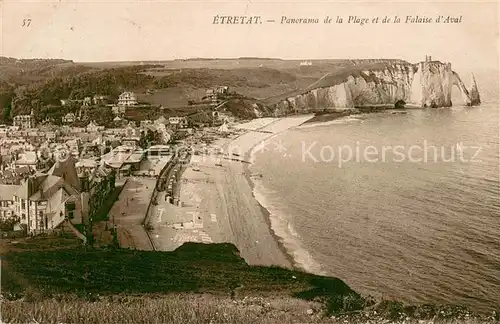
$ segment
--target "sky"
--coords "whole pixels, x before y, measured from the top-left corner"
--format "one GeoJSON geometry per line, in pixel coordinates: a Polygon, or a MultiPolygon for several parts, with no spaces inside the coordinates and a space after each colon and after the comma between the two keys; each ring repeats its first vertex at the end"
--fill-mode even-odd
{"type": "Polygon", "coordinates": [[[246,56],[291,59],[368,58],[398,58],[413,62],[422,61],[427,54],[438,60],[449,62],[460,69],[496,69],[498,65],[498,41],[499,31],[497,2],[381,2],[281,1],[267,2],[257,1],[231,2],[201,1],[92,1],[42,1],[5,0],[0,2],[2,31],[0,41],[1,55],[19,58],[63,58],[81,62],[165,60],[198,57],[214,57],[225,58],[246,56]],[[240,25],[213,25],[214,15],[233,15],[262,16],[264,24],[240,25]],[[430,24],[405,24],[405,19],[407,15],[434,18],[440,15],[462,17],[462,22],[457,24],[434,23],[430,24]],[[401,23],[374,24],[370,23],[364,25],[347,23],[348,16],[370,19],[387,16],[392,19],[396,15],[402,19],[401,23]],[[283,15],[289,18],[318,18],[321,24],[280,24],[283,15]],[[334,18],[331,24],[322,23],[327,15],[334,18]],[[343,17],[345,23],[335,24],[335,16],[343,17]],[[29,26],[22,26],[24,19],[32,19],[29,26]],[[264,22],[271,19],[277,21],[273,23],[264,22]]]}

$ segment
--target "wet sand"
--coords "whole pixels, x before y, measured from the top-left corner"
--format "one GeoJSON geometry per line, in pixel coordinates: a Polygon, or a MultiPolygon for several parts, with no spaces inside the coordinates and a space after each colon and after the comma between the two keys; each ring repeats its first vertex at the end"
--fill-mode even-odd
{"type": "Polygon", "coordinates": [[[235,244],[240,251],[241,256],[251,265],[276,265],[286,267],[292,267],[292,260],[283,250],[270,227],[269,215],[253,196],[253,190],[248,171],[250,153],[253,147],[274,135],[303,123],[313,116],[301,116],[276,119],[270,118],[255,121],[237,126],[247,132],[233,140],[225,138],[220,139],[213,145],[224,149],[226,158],[216,155],[193,155],[190,164],[182,176],[180,198],[182,206],[175,206],[165,201],[160,194],[159,204],[152,211],[151,221],[154,228],[151,236],[157,250],[170,251],[188,241],[207,243],[231,242],[235,244]]]}

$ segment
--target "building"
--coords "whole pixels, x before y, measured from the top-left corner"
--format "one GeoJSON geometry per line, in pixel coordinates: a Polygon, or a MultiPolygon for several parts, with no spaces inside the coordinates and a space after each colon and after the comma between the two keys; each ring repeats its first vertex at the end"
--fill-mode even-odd
{"type": "Polygon", "coordinates": [[[62,117],[62,122],[67,124],[75,122],[76,118],[74,113],[70,113],[66,114],[66,115],[62,117]]]}
{"type": "Polygon", "coordinates": [[[85,97],[83,101],[83,106],[91,106],[92,104],[92,98],[90,97],[85,97]]]}
{"type": "Polygon", "coordinates": [[[116,116],[113,120],[113,122],[118,123],[119,123],[123,120],[118,116],[116,116]]]}
{"type": "Polygon", "coordinates": [[[219,111],[213,111],[212,114],[213,120],[221,123],[225,123],[229,122],[234,121],[234,118],[229,114],[225,112],[219,111]]]}
{"type": "Polygon", "coordinates": [[[14,216],[14,208],[15,210],[14,201],[14,195],[19,186],[18,185],[0,184],[0,220],[4,220],[14,216]]]}
{"type": "Polygon", "coordinates": [[[7,135],[9,132],[9,127],[6,125],[0,125],[0,137],[7,137],[7,135]]]}
{"type": "Polygon", "coordinates": [[[120,145],[101,157],[101,162],[105,165],[117,171],[122,176],[130,175],[130,172],[139,170],[141,161],[144,159],[144,151],[138,148],[130,146],[120,145]]]}
{"type": "Polygon", "coordinates": [[[140,137],[130,136],[132,137],[126,137],[121,140],[121,144],[125,146],[131,147],[135,149],[139,147],[140,137]]]}
{"type": "Polygon", "coordinates": [[[35,120],[34,115],[32,110],[30,115],[19,115],[14,117],[13,120],[13,125],[20,128],[21,129],[27,129],[34,128],[35,126],[35,120]]]}
{"type": "Polygon", "coordinates": [[[182,128],[187,126],[188,124],[186,117],[170,117],[169,120],[169,124],[172,126],[182,128]]]}
{"type": "Polygon", "coordinates": [[[71,154],[76,158],[78,158],[81,146],[82,146],[81,139],[79,138],[73,138],[71,139],[70,139],[65,142],[65,146],[66,146],[70,154],[71,154]]]}
{"type": "Polygon", "coordinates": [[[37,153],[34,151],[26,151],[28,152],[21,153],[18,159],[15,160],[13,164],[14,168],[23,167],[27,167],[31,169],[32,170],[36,170],[39,162],[37,153]]]}
{"type": "Polygon", "coordinates": [[[211,98],[215,97],[215,93],[214,89],[209,89],[207,90],[206,91],[206,97],[211,98]]]}
{"type": "Polygon", "coordinates": [[[220,86],[216,88],[215,91],[216,94],[223,95],[227,94],[229,91],[229,87],[227,86],[220,86]]]}
{"type": "Polygon", "coordinates": [[[94,95],[94,97],[92,99],[94,105],[106,105],[108,102],[108,96],[100,95],[94,95]]]}
{"type": "Polygon", "coordinates": [[[146,152],[147,158],[151,160],[151,159],[168,158],[170,159],[173,155],[173,149],[168,145],[155,145],[150,147],[149,147],[146,152]]]}
{"type": "Polygon", "coordinates": [[[157,125],[164,124],[164,125],[169,123],[169,122],[164,116],[160,116],[160,117],[156,119],[153,123],[153,124],[157,125]]]}
{"type": "Polygon", "coordinates": [[[79,176],[80,179],[81,175],[87,174],[91,174],[95,168],[96,169],[98,167],[98,163],[95,160],[91,159],[80,159],[75,165],[75,167],[79,176]]]}
{"type": "Polygon", "coordinates": [[[125,92],[121,94],[120,95],[118,99],[118,105],[121,106],[132,106],[138,104],[136,96],[133,92],[125,92]]]}
{"type": "Polygon", "coordinates": [[[114,115],[124,115],[126,112],[126,106],[122,105],[122,106],[115,105],[113,106],[112,107],[112,111],[114,115]]]}
{"type": "Polygon", "coordinates": [[[140,129],[138,129],[133,121],[130,121],[125,128],[125,132],[126,136],[131,137],[139,136],[140,134],[140,129]]]}
{"type": "Polygon", "coordinates": [[[86,130],[87,132],[92,133],[96,133],[105,129],[105,127],[104,126],[100,126],[93,121],[92,121],[87,125],[86,130]]]}
{"type": "Polygon", "coordinates": [[[56,141],[58,136],[58,132],[56,131],[46,131],[44,135],[45,135],[45,140],[54,142],[56,141]]]}
{"type": "MultiPolygon", "coordinates": [[[[141,128],[145,128],[149,125],[153,125],[153,122],[150,120],[141,120],[140,122],[140,126],[141,128]]],[[[161,117],[163,117],[162,115],[161,117]]]]}
{"type": "Polygon", "coordinates": [[[59,227],[67,220],[72,224],[82,224],[84,220],[84,216],[82,213],[82,201],[80,193],[81,185],[76,170],[74,161],[70,156],[67,160],[56,162],[52,168],[45,174],[36,174],[25,179],[14,194],[14,209],[15,213],[20,219],[20,223],[27,225],[28,231],[34,233],[59,227]]]}

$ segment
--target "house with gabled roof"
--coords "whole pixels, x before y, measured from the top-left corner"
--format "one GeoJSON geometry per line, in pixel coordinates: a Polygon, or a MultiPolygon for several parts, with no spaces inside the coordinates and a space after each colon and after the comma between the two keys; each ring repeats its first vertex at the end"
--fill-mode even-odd
{"type": "Polygon", "coordinates": [[[75,162],[71,156],[63,161],[57,161],[47,173],[40,173],[27,177],[18,188],[14,194],[13,200],[15,206],[14,210],[17,216],[19,216],[21,224],[26,224],[29,232],[35,233],[59,227],[66,221],[72,224],[81,224],[85,221],[82,212],[82,204],[80,192],[81,188],[80,183],[75,167],[75,162]]]}
{"type": "Polygon", "coordinates": [[[118,102],[118,106],[133,106],[138,104],[136,95],[135,94],[135,93],[128,91],[126,91],[119,95],[118,102]]]}

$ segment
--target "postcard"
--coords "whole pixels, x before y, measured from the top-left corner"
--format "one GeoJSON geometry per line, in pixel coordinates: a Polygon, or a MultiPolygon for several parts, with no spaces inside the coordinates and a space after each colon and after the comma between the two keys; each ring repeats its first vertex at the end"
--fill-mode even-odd
{"type": "Polygon", "coordinates": [[[497,323],[500,319],[500,255],[499,26],[498,1],[261,1],[5,0],[0,3],[0,181],[1,321],[7,323],[497,323]]]}

